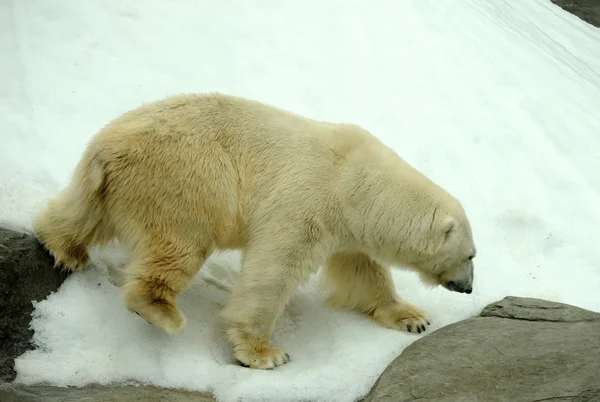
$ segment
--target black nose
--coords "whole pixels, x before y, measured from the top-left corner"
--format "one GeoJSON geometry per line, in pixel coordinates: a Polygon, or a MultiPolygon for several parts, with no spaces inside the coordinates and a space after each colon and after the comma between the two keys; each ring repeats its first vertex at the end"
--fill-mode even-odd
{"type": "Polygon", "coordinates": [[[465,292],[465,293],[470,294],[472,293],[472,288],[470,287],[466,289],[465,292]]]}

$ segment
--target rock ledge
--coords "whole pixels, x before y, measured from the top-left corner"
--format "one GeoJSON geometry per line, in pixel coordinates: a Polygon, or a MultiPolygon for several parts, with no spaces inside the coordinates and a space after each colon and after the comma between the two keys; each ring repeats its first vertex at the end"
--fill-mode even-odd
{"type": "Polygon", "coordinates": [[[565,304],[529,298],[507,297],[485,307],[480,316],[441,328],[407,347],[402,354],[388,366],[364,401],[448,401],[508,401],[512,402],[529,401],[600,401],[600,314],[565,304]]]}

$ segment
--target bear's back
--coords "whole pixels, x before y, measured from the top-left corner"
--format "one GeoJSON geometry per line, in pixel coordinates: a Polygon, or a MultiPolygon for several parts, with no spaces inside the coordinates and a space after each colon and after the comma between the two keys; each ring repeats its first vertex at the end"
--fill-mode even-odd
{"type": "Polygon", "coordinates": [[[144,199],[144,205],[138,214],[151,216],[164,209],[164,215],[179,211],[181,227],[199,225],[198,216],[221,216],[221,227],[228,227],[227,232],[239,231],[244,222],[251,222],[282,208],[311,209],[332,199],[344,160],[336,143],[340,141],[340,125],[315,121],[259,102],[218,94],[203,95],[180,95],[144,105],[113,120],[93,139],[87,155],[99,159],[111,183],[109,200],[144,199]],[[190,211],[196,211],[192,218],[188,215],[190,211]]]}

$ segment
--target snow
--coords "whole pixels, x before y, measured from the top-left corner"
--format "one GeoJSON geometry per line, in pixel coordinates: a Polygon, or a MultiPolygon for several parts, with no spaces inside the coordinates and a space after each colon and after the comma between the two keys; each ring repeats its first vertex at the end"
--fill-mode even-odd
{"type": "MultiPolygon", "coordinates": [[[[600,31],[545,0],[507,2],[499,0],[415,1],[239,1],[213,2],[147,0],[143,2],[34,0],[26,2],[8,1],[0,3],[0,73],[0,118],[4,124],[0,154],[0,224],[31,230],[31,215],[64,185],[90,137],[109,120],[134,107],[174,93],[220,91],[264,101],[316,119],[361,124],[398,151],[401,156],[461,200],[471,220],[478,248],[474,294],[466,295],[422,287],[413,273],[397,270],[394,275],[401,296],[430,313],[434,330],[477,314],[487,304],[509,295],[539,297],[600,311],[600,250],[597,246],[600,215],[600,31]]],[[[381,329],[362,315],[325,309],[315,280],[301,289],[278,323],[273,343],[286,349],[293,361],[273,371],[250,370],[234,364],[231,349],[218,332],[216,318],[239,268],[239,254],[231,252],[213,256],[178,302],[190,321],[183,334],[170,337],[124,309],[106,261],[123,262],[127,256],[117,246],[94,252],[95,268],[71,276],[58,291],[36,305],[32,323],[37,348],[16,358],[17,382],[25,384],[48,383],[62,386],[131,381],[213,392],[219,401],[298,400],[353,401],[366,393],[386,366],[408,345],[424,336],[381,329]]]]}

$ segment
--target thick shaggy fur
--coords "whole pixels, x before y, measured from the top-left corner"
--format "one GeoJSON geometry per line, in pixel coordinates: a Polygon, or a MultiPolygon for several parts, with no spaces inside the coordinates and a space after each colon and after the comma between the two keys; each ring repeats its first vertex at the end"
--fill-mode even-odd
{"type": "Polygon", "coordinates": [[[388,265],[401,265],[418,271],[426,282],[453,290],[471,293],[475,247],[466,215],[458,201],[413,168],[369,132],[355,125],[319,122],[251,100],[218,94],[176,96],[135,109],[110,122],[92,139],[75,170],[71,183],[37,216],[34,226],[38,238],[55,257],[56,265],[71,270],[84,269],[89,262],[88,247],[105,243],[116,238],[132,252],[132,259],[125,272],[122,295],[126,307],[171,334],[186,327],[185,315],[176,306],[176,296],[185,289],[214,249],[240,249],[243,253],[243,268],[222,315],[227,338],[232,342],[237,360],[252,368],[272,368],[290,360],[284,351],[271,345],[270,338],[277,319],[299,286],[321,265],[330,288],[329,306],[360,310],[385,327],[421,333],[429,324],[423,311],[403,300],[395,291],[388,265]]]}

